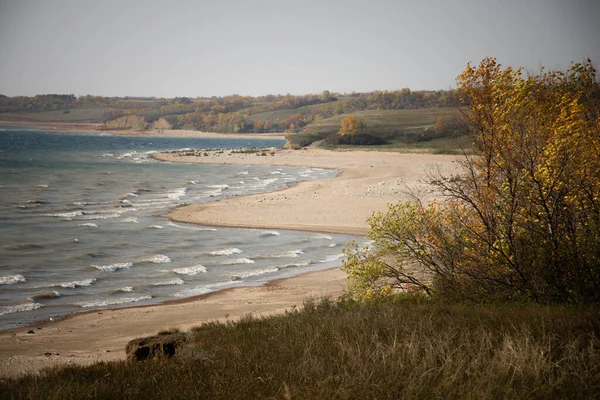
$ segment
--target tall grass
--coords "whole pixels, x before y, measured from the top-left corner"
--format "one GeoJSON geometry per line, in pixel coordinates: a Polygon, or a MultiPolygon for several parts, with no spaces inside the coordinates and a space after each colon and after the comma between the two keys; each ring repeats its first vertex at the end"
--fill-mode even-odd
{"type": "Polygon", "coordinates": [[[412,298],[361,304],[346,300],[307,303],[303,310],[259,320],[247,317],[237,322],[207,324],[192,331],[193,349],[186,357],[134,363],[117,362],[84,367],[55,368],[38,377],[29,376],[0,383],[2,398],[323,398],[327,399],[384,398],[598,398],[600,394],[600,310],[596,307],[577,308],[562,306],[488,306],[448,305],[412,298]]]}

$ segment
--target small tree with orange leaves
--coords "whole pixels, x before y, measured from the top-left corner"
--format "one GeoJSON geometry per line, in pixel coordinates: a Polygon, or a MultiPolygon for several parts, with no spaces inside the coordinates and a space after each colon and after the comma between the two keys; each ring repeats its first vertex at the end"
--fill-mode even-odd
{"type": "Polygon", "coordinates": [[[341,127],[338,133],[341,136],[351,135],[355,135],[358,131],[360,122],[353,116],[349,116],[341,120],[341,127]]]}

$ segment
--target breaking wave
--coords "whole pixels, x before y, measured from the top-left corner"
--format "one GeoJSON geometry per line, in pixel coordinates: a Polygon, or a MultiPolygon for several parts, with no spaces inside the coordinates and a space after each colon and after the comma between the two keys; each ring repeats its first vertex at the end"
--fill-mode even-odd
{"type": "Polygon", "coordinates": [[[137,302],[144,300],[152,299],[152,295],[142,295],[134,297],[127,297],[111,299],[99,300],[92,301],[86,302],[80,302],[75,304],[79,306],[85,308],[94,307],[101,307],[106,306],[123,304],[137,302]]]}
{"type": "Polygon", "coordinates": [[[27,282],[26,281],[26,279],[23,275],[19,274],[14,274],[16,275],[12,275],[0,277],[0,285],[10,285],[27,282]]]}
{"type": "Polygon", "coordinates": [[[177,274],[184,275],[196,275],[200,273],[206,273],[207,271],[206,267],[202,265],[197,265],[193,266],[174,269],[172,271],[177,274]]]}

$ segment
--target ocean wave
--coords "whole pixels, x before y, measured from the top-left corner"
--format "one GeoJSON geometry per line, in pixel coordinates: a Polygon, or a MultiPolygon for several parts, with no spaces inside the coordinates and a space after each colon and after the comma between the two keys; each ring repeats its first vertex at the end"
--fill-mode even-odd
{"type": "Polygon", "coordinates": [[[174,278],[172,279],[158,282],[150,284],[153,286],[163,286],[178,285],[182,285],[186,282],[182,279],[180,278],[174,278]]]}
{"type": "Polygon", "coordinates": [[[262,231],[260,235],[262,237],[276,236],[280,236],[281,234],[280,232],[274,231],[262,231]]]}
{"type": "Polygon", "coordinates": [[[150,225],[152,226],[148,226],[147,228],[152,229],[164,229],[164,227],[160,225],[150,225]]]}
{"type": "Polygon", "coordinates": [[[106,256],[108,254],[101,252],[86,252],[80,257],[91,258],[101,258],[106,256]]]}
{"type": "Polygon", "coordinates": [[[226,265],[246,264],[254,264],[255,262],[254,260],[247,258],[237,258],[239,259],[234,259],[226,261],[221,264],[226,265]]]}
{"type": "Polygon", "coordinates": [[[67,218],[71,219],[83,215],[83,211],[77,210],[76,211],[48,214],[44,214],[44,216],[52,217],[67,218]]]}
{"type": "Polygon", "coordinates": [[[139,221],[137,217],[127,217],[122,220],[122,222],[138,223],[139,223],[139,221]]]}
{"type": "Polygon", "coordinates": [[[321,263],[323,263],[335,261],[345,257],[345,255],[344,253],[340,253],[338,254],[330,255],[319,261],[321,263]]]}
{"type": "Polygon", "coordinates": [[[205,185],[205,187],[213,189],[225,189],[229,188],[229,185],[225,184],[217,184],[213,185],[205,185]]]}
{"type": "Polygon", "coordinates": [[[44,246],[34,243],[22,243],[17,245],[9,247],[10,250],[23,250],[40,249],[44,248],[44,246]]]}
{"type": "Polygon", "coordinates": [[[118,291],[123,292],[133,292],[134,290],[135,289],[131,286],[128,286],[118,289],[118,291]]]}
{"type": "Polygon", "coordinates": [[[309,265],[312,263],[309,261],[304,261],[306,262],[296,263],[292,263],[281,266],[278,267],[279,270],[283,269],[300,267],[304,267],[309,265]]]}
{"type": "Polygon", "coordinates": [[[133,157],[137,155],[138,154],[137,151],[130,151],[132,152],[122,153],[119,157],[118,155],[117,159],[121,159],[133,157]]]}
{"type": "Polygon", "coordinates": [[[143,262],[159,264],[167,263],[171,263],[171,259],[167,256],[158,254],[160,255],[155,255],[149,258],[142,260],[138,262],[143,262]]]}
{"type": "Polygon", "coordinates": [[[240,172],[236,175],[248,175],[249,172],[247,171],[243,171],[241,172],[240,172]]]}
{"type": "Polygon", "coordinates": [[[34,295],[31,298],[32,302],[34,300],[49,299],[61,297],[60,293],[57,291],[55,290],[50,292],[34,295]]]}
{"type": "Polygon", "coordinates": [[[133,264],[129,262],[125,263],[118,263],[106,265],[92,265],[93,267],[103,271],[106,272],[114,272],[123,269],[128,269],[134,266],[133,265],[133,264]]]}
{"type": "Polygon", "coordinates": [[[324,234],[319,234],[311,237],[312,239],[319,240],[331,240],[333,239],[332,236],[324,234]]]}
{"type": "Polygon", "coordinates": [[[237,248],[227,248],[218,250],[210,252],[207,253],[213,256],[218,256],[227,255],[240,254],[244,252],[241,249],[237,248]]]}
{"type": "Polygon", "coordinates": [[[183,229],[193,230],[200,231],[217,231],[217,229],[215,228],[211,228],[199,226],[183,225],[177,224],[171,221],[167,223],[167,225],[183,229]]]}
{"type": "Polygon", "coordinates": [[[83,227],[88,227],[97,228],[98,226],[97,224],[93,223],[81,223],[83,224],[79,224],[78,226],[83,227]]]}
{"type": "Polygon", "coordinates": [[[17,305],[0,307],[0,316],[13,313],[30,311],[35,310],[42,308],[43,308],[43,304],[32,302],[28,302],[30,303],[26,303],[17,305]]]}
{"type": "Polygon", "coordinates": [[[253,271],[248,272],[241,274],[237,274],[232,276],[233,279],[238,280],[253,277],[262,275],[270,273],[278,272],[280,270],[277,268],[266,268],[268,269],[264,269],[253,271]]]}
{"type": "Polygon", "coordinates": [[[167,194],[167,197],[172,200],[177,200],[186,195],[187,189],[186,187],[182,187],[184,188],[180,188],[172,190],[172,191],[167,194]]]}
{"type": "Polygon", "coordinates": [[[20,274],[16,274],[14,275],[4,276],[0,277],[0,285],[11,285],[26,282],[26,278],[22,275],[20,274]]]}
{"type": "Polygon", "coordinates": [[[152,295],[141,295],[134,297],[125,297],[112,299],[98,300],[86,302],[80,302],[75,304],[85,308],[94,307],[102,307],[106,306],[123,304],[137,302],[144,300],[152,299],[152,295]]]}
{"type": "Polygon", "coordinates": [[[36,185],[36,188],[49,188],[49,185],[47,184],[39,184],[41,185],[36,185]]]}
{"type": "Polygon", "coordinates": [[[298,250],[293,250],[282,253],[269,256],[266,258],[296,258],[300,257],[300,255],[304,254],[304,251],[297,249],[298,250]]]}
{"type": "Polygon", "coordinates": [[[193,266],[174,269],[172,271],[177,274],[182,275],[192,275],[190,276],[196,275],[200,273],[205,273],[207,272],[206,268],[202,265],[197,265],[193,266]]]}
{"type": "Polygon", "coordinates": [[[191,180],[193,181],[188,181],[188,183],[196,185],[199,184],[199,181],[195,180],[191,180]]]}
{"type": "Polygon", "coordinates": [[[186,297],[195,296],[208,293],[213,292],[217,290],[225,288],[229,286],[234,286],[239,284],[240,280],[233,280],[231,281],[221,282],[199,286],[189,289],[178,292],[173,295],[176,297],[186,297]]]}
{"type": "MultiPolygon", "coordinates": [[[[77,218],[79,220],[101,220],[119,218],[123,212],[115,212],[111,214],[95,214],[83,215],[77,218]]],[[[130,210],[125,210],[128,211],[133,211],[133,209],[128,209],[130,210]]]]}
{"type": "Polygon", "coordinates": [[[88,279],[80,280],[76,281],[64,282],[52,285],[53,286],[55,286],[65,288],[69,288],[86,287],[90,286],[97,281],[96,280],[95,278],[90,278],[88,279]]]}

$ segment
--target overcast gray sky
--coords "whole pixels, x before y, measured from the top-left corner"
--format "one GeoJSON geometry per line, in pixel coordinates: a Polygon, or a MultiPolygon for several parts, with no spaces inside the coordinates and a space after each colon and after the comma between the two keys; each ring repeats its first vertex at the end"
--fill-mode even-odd
{"type": "Polygon", "coordinates": [[[410,89],[447,89],[455,86],[455,79],[469,61],[477,63],[487,56],[496,57],[501,64],[536,70],[543,65],[552,68],[567,68],[571,62],[589,58],[600,64],[600,1],[592,0],[409,0],[196,0],[0,0],[0,93],[11,96],[50,93],[88,94],[110,96],[155,96],[159,97],[285,94],[319,93],[325,89],[335,92],[410,89]]]}

